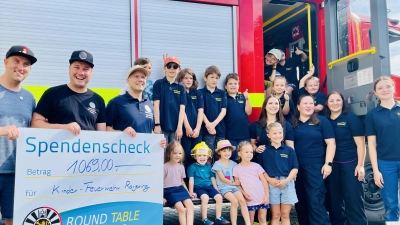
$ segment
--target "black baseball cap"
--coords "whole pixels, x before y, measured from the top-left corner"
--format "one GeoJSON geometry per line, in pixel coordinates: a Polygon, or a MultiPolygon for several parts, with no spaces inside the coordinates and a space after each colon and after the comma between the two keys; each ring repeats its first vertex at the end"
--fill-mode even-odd
{"type": "Polygon", "coordinates": [[[11,47],[6,54],[6,58],[8,58],[12,56],[22,56],[28,59],[31,63],[32,66],[37,60],[33,53],[28,47],[24,46],[17,45],[11,47]]]}
{"type": "Polygon", "coordinates": [[[90,65],[92,69],[94,67],[93,60],[93,55],[88,52],[84,50],[78,50],[73,52],[69,61],[70,63],[71,64],[76,61],[79,61],[84,62],[90,65]]]}

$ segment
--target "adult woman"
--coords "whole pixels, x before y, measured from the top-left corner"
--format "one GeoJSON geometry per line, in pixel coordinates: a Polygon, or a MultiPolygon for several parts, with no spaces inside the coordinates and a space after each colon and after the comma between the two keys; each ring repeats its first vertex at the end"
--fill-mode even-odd
{"type": "Polygon", "coordinates": [[[377,186],[381,188],[381,193],[385,208],[385,214],[384,218],[386,222],[395,221],[399,221],[398,192],[398,184],[400,168],[400,110],[400,104],[394,100],[394,91],[395,93],[394,82],[388,77],[381,77],[376,80],[374,84],[374,91],[380,102],[376,108],[368,112],[365,119],[366,129],[366,133],[368,141],[369,154],[374,174],[374,181],[377,186]]]}
{"type": "Polygon", "coordinates": [[[250,129],[250,141],[252,145],[255,152],[258,153],[262,153],[265,149],[266,145],[270,145],[270,141],[267,135],[266,127],[269,123],[279,122],[282,126],[284,130],[284,136],[285,144],[290,147],[294,148],[293,139],[293,132],[292,127],[288,121],[285,121],[280,104],[279,99],[274,96],[268,96],[264,101],[262,106],[262,110],[258,121],[253,122],[250,129]]]}
{"type": "Polygon", "coordinates": [[[328,96],[324,106],[326,110],[326,116],[331,123],[333,129],[335,134],[336,149],[333,161],[332,173],[327,179],[327,183],[328,195],[330,200],[329,205],[329,215],[331,224],[338,225],[360,225],[367,224],[363,201],[364,195],[362,183],[365,174],[364,169],[365,151],[365,131],[363,123],[354,113],[350,112],[342,94],[336,91],[332,91],[328,96]]]}
{"type": "Polygon", "coordinates": [[[329,176],[332,170],[331,166],[335,151],[335,142],[333,129],[329,121],[324,117],[317,115],[314,110],[314,98],[307,95],[299,98],[297,105],[297,109],[293,117],[292,123],[293,127],[295,149],[299,165],[299,170],[296,182],[296,191],[299,201],[296,205],[296,209],[300,225],[324,225],[329,224],[329,218],[326,210],[324,206],[325,195],[326,191],[324,183],[324,179],[329,176]]]}

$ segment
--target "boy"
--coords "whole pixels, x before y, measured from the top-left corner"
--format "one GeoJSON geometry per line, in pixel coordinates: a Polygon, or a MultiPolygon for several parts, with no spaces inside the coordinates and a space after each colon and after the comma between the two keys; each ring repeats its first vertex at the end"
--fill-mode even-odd
{"type": "MultiPolygon", "coordinates": [[[[154,100],[153,99],[153,90],[154,80],[150,79],[151,74],[152,70],[152,65],[150,59],[149,59],[145,57],[141,57],[134,61],[134,66],[140,66],[144,68],[148,71],[148,75],[149,74],[146,80],[146,85],[144,89],[143,94],[144,98],[150,101],[154,100]]],[[[128,83],[122,90],[121,89],[120,95],[124,95],[130,88],[128,83]]]]}
{"type": "Polygon", "coordinates": [[[192,150],[192,157],[197,161],[188,168],[189,186],[189,194],[193,197],[197,197],[201,199],[201,207],[202,219],[205,225],[211,225],[215,223],[207,219],[207,212],[209,197],[214,198],[216,202],[215,206],[216,212],[216,217],[215,224],[230,224],[231,223],[222,217],[221,218],[222,210],[222,195],[217,191],[216,180],[211,170],[211,166],[207,162],[208,158],[211,158],[212,152],[210,148],[203,142],[199,142],[192,150]]]}
{"type": "Polygon", "coordinates": [[[225,134],[226,130],[225,123],[221,122],[226,115],[227,101],[227,97],[226,92],[216,87],[221,76],[220,70],[215,66],[211,66],[206,69],[204,77],[205,83],[206,84],[204,88],[200,89],[203,95],[204,103],[204,116],[203,118],[204,124],[202,128],[204,142],[212,149],[215,149],[216,143],[220,140],[225,139],[225,134]]]}
{"type": "Polygon", "coordinates": [[[155,124],[154,133],[160,134],[163,133],[167,141],[167,144],[173,141],[181,139],[183,133],[182,129],[183,121],[185,116],[186,94],[185,87],[176,80],[176,76],[181,69],[180,66],[180,60],[176,57],[172,56],[168,56],[164,62],[165,77],[156,81],[153,86],[154,120],[155,124]]]}
{"type": "Polygon", "coordinates": [[[281,75],[283,74],[283,67],[279,64],[280,58],[281,60],[282,52],[278,49],[272,49],[266,54],[265,58],[265,62],[266,64],[264,76],[265,91],[265,95],[266,97],[270,95],[271,93],[272,82],[277,74],[276,71],[281,75]]]}

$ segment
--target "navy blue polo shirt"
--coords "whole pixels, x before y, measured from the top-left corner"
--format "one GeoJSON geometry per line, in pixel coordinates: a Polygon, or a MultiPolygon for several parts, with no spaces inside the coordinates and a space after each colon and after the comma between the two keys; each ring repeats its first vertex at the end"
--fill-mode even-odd
{"type": "Polygon", "coordinates": [[[160,101],[160,123],[162,131],[171,131],[175,132],[177,128],[180,108],[180,105],[186,105],[186,94],[185,87],[181,84],[179,82],[175,81],[171,83],[165,77],[158,80],[154,83],[153,88],[153,101],[158,100],[160,101]]]}
{"type": "Polygon", "coordinates": [[[358,159],[357,152],[357,146],[354,140],[354,136],[365,136],[365,131],[364,126],[362,122],[355,114],[351,112],[347,113],[342,112],[339,117],[333,120],[329,118],[327,119],[330,121],[335,134],[336,148],[335,156],[334,157],[334,161],[339,162],[347,162],[358,159]]]}
{"type": "MultiPolygon", "coordinates": [[[[202,94],[199,90],[190,90],[188,94],[187,92],[186,98],[187,96],[187,101],[185,109],[186,115],[189,123],[192,129],[195,129],[197,124],[198,110],[204,108],[204,100],[202,94]]],[[[184,133],[185,132],[187,130],[183,129],[184,133]]]]}
{"type": "Polygon", "coordinates": [[[116,130],[124,130],[129,126],[133,128],[136,132],[141,133],[152,133],[154,126],[153,105],[150,101],[146,99],[142,99],[142,101],[132,97],[127,91],[124,95],[117,96],[110,101],[107,106],[106,111],[107,120],[106,125],[112,127],[116,130]]]}
{"type": "MultiPolygon", "coordinates": [[[[270,79],[269,79],[272,73],[272,71],[273,67],[271,66],[265,66],[264,71],[264,80],[266,80],[270,81],[270,79]]],[[[284,67],[278,63],[276,67],[276,70],[279,74],[280,75],[284,76],[285,72],[286,72],[284,67]]]]}
{"type": "Polygon", "coordinates": [[[296,150],[296,153],[299,164],[325,163],[326,147],[325,139],[336,138],[331,124],[326,117],[318,116],[320,122],[317,124],[313,124],[308,120],[305,122],[299,121],[297,127],[293,127],[294,139],[294,146],[296,150]]]}
{"type": "Polygon", "coordinates": [[[365,119],[366,131],[366,136],[376,136],[377,148],[376,146],[378,159],[385,160],[389,160],[396,161],[400,160],[400,150],[399,152],[400,144],[400,105],[397,101],[395,105],[392,109],[383,108],[380,104],[375,108],[368,112],[365,119]]]}
{"type": "MultiPolygon", "coordinates": [[[[319,91],[313,95],[311,96],[314,98],[314,102],[315,106],[320,105],[318,104],[323,105],[324,105],[327,97],[325,93],[319,91]]],[[[304,86],[303,88],[299,89],[300,96],[303,95],[309,95],[309,93],[305,90],[304,86]]]]}
{"type": "MultiPolygon", "coordinates": [[[[250,138],[256,140],[256,146],[265,145],[267,146],[270,145],[270,141],[267,135],[266,126],[260,126],[258,122],[259,121],[256,121],[252,123],[250,130],[250,138]]],[[[283,127],[284,131],[284,140],[287,140],[294,141],[294,138],[292,126],[288,121],[285,121],[285,123],[283,127]]]]}
{"type": "MultiPolygon", "coordinates": [[[[292,117],[293,113],[294,115],[294,110],[295,108],[294,103],[292,99],[293,98],[289,98],[289,105],[290,109],[288,114],[283,116],[285,117],[285,120],[290,121],[291,121],[292,117]]],[[[284,105],[286,101],[284,97],[284,95],[283,95],[279,98],[281,109],[285,108],[284,107],[284,105]]]]}
{"type": "Polygon", "coordinates": [[[248,116],[245,111],[246,100],[243,94],[237,93],[235,98],[227,94],[227,110],[226,115],[224,119],[226,126],[226,134],[225,138],[231,140],[239,140],[250,139],[250,123],[248,119],[248,116]]]}
{"type": "Polygon", "coordinates": [[[270,177],[284,176],[288,176],[292,169],[299,168],[299,167],[295,151],[290,147],[282,143],[280,147],[276,148],[271,145],[267,145],[265,151],[258,155],[258,162],[270,177]]]}
{"type": "MultiPolygon", "coordinates": [[[[213,93],[210,92],[207,88],[208,87],[205,87],[199,90],[203,93],[202,94],[204,99],[204,113],[208,120],[208,121],[212,122],[218,117],[220,113],[222,108],[227,108],[227,97],[226,92],[220,89],[216,88],[215,89],[213,93]]],[[[215,127],[216,131],[216,135],[219,137],[224,137],[226,132],[225,122],[222,119],[221,122],[215,127]]],[[[203,134],[209,134],[206,128],[204,122],[202,128],[203,130],[203,134]]]]}
{"type": "Polygon", "coordinates": [[[296,68],[299,64],[298,63],[300,62],[296,62],[296,60],[292,58],[285,60],[285,64],[282,66],[284,71],[282,75],[284,75],[286,79],[288,84],[295,84],[298,88],[298,84],[299,82],[297,78],[297,72],[296,68]]]}

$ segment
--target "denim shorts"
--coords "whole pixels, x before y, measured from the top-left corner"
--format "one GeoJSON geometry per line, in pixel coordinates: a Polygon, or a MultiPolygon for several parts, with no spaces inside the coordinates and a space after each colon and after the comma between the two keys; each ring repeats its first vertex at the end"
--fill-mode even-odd
{"type": "MultiPolygon", "coordinates": [[[[293,204],[298,202],[297,196],[296,194],[294,180],[292,179],[284,188],[274,187],[270,184],[268,184],[269,186],[270,203],[271,205],[280,204],[293,204]]],[[[278,177],[274,177],[279,180],[283,180],[287,178],[284,176],[280,176],[278,177]]]]}
{"type": "Polygon", "coordinates": [[[240,189],[234,186],[231,187],[222,189],[219,190],[223,197],[226,193],[230,192],[234,193],[241,190],[238,190],[240,189]]]}
{"type": "Polygon", "coordinates": [[[15,178],[15,174],[0,174],[0,203],[2,219],[5,220],[13,220],[14,197],[15,178]]]}

